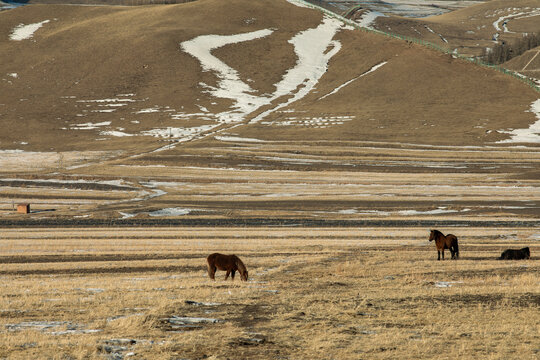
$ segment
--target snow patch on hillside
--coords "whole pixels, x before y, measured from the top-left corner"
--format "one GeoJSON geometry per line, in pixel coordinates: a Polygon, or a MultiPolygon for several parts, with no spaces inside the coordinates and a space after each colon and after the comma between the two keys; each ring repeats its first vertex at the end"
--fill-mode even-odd
{"type": "Polygon", "coordinates": [[[499,132],[508,134],[512,135],[510,139],[502,140],[497,143],[540,143],[540,99],[539,99],[532,103],[529,112],[533,112],[538,120],[532,124],[531,124],[529,128],[525,129],[503,130],[499,130],[499,132]]]}
{"type": "Polygon", "coordinates": [[[102,136],[106,136],[123,137],[128,137],[135,136],[134,134],[126,133],[122,131],[112,130],[108,131],[104,131],[100,132],[100,135],[102,136]]]}
{"type": "Polygon", "coordinates": [[[72,124],[70,128],[70,129],[75,130],[87,130],[96,129],[103,126],[107,126],[111,125],[111,121],[104,121],[106,122],[95,123],[87,122],[89,123],[76,124],[72,124]]]}
{"type": "Polygon", "coordinates": [[[312,7],[307,5],[309,4],[304,3],[306,2],[295,0],[288,0],[286,1],[296,6],[306,8],[310,8],[312,7]]]}
{"type": "Polygon", "coordinates": [[[317,28],[305,30],[292,38],[289,42],[294,45],[294,50],[298,58],[298,60],[294,68],[288,70],[284,77],[276,86],[276,90],[269,101],[288,95],[288,100],[269,110],[262,113],[249,122],[254,123],[258,122],[271,113],[288,105],[304,97],[315,88],[319,80],[326,72],[329,60],[341,50],[341,42],[332,39],[335,35],[344,25],[341,21],[326,16],[323,22],[317,28]]]}
{"type": "Polygon", "coordinates": [[[20,41],[32,38],[35,32],[45,24],[50,22],[50,20],[45,20],[41,22],[25,25],[26,24],[21,24],[14,28],[12,32],[9,36],[10,40],[16,41],[20,41]]]}
{"type": "Polygon", "coordinates": [[[361,18],[355,21],[357,23],[362,27],[374,30],[373,24],[378,17],[388,17],[388,15],[386,15],[380,12],[376,11],[366,11],[362,16],[361,18]]]}
{"type": "Polygon", "coordinates": [[[331,126],[342,125],[346,122],[353,120],[355,116],[349,115],[347,116],[338,116],[316,117],[289,117],[281,118],[277,120],[268,122],[266,120],[260,123],[266,125],[279,126],[294,126],[303,127],[322,128],[326,128],[331,126]]]}
{"type": "Polygon", "coordinates": [[[262,38],[272,34],[273,30],[267,29],[247,33],[234,35],[205,35],[199,36],[191,40],[181,43],[182,49],[199,60],[204,71],[214,71],[220,79],[217,89],[206,85],[209,93],[216,97],[231,99],[236,101],[232,111],[218,114],[218,120],[224,123],[241,121],[248,114],[267,103],[269,99],[252,95],[255,91],[247,84],[241,80],[237,71],[227,65],[219,59],[211,54],[212,50],[228,45],[262,38]]]}
{"type": "Polygon", "coordinates": [[[153,129],[148,131],[144,131],[140,134],[144,135],[148,135],[156,137],[176,139],[177,142],[182,142],[187,141],[204,132],[211,130],[220,125],[201,125],[203,126],[185,128],[181,127],[177,128],[170,127],[162,129],[153,129]]]}
{"type": "Polygon", "coordinates": [[[323,21],[318,27],[300,32],[288,41],[293,44],[298,60],[294,67],[288,70],[284,75],[281,81],[275,84],[276,90],[272,95],[258,95],[248,84],[241,80],[239,73],[211,54],[214,49],[231,44],[263,38],[272,34],[274,30],[265,29],[247,33],[234,35],[202,35],[180,44],[182,50],[198,59],[203,70],[215,72],[220,80],[216,88],[200,82],[199,86],[204,86],[206,92],[218,98],[231,99],[234,103],[230,110],[216,114],[203,113],[207,116],[212,114],[219,123],[238,123],[244,121],[248,115],[284,96],[285,100],[273,108],[266,111],[250,121],[253,123],[258,122],[269,114],[302,98],[314,89],[319,80],[327,70],[328,62],[341,48],[341,44],[333,38],[337,31],[344,28],[344,24],[339,20],[326,16],[323,21]]]}
{"type": "Polygon", "coordinates": [[[369,74],[370,73],[375,71],[387,63],[387,61],[385,61],[375,65],[369,70],[354,78],[348,81],[336,88],[331,92],[325,95],[318,99],[319,100],[323,99],[338,92],[340,89],[348,85],[358,79],[369,74]]]}

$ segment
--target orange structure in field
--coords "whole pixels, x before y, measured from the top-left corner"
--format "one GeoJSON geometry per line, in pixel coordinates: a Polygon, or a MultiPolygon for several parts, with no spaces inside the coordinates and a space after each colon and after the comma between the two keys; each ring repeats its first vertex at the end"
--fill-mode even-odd
{"type": "Polygon", "coordinates": [[[18,213],[22,213],[26,214],[30,213],[30,204],[27,203],[17,204],[17,211],[18,213]]]}

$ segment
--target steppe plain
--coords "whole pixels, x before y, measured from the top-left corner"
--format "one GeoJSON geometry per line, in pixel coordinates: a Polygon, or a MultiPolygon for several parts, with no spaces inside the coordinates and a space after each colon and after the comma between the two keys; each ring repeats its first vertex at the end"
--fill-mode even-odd
{"type": "Polygon", "coordinates": [[[0,356],[11,359],[45,358],[50,359],[83,358],[192,359],[397,359],[439,358],[534,359],[538,357],[540,341],[538,316],[539,288],[538,229],[466,228],[451,229],[460,236],[461,258],[456,261],[436,261],[435,247],[427,241],[426,230],[417,228],[382,229],[378,228],[349,229],[323,228],[159,228],[21,229],[3,230],[1,245],[2,281],[0,322],[2,329],[0,356]],[[214,251],[237,253],[249,267],[249,282],[223,281],[224,272],[218,272],[216,282],[206,275],[205,256],[214,251]],[[502,262],[496,259],[509,244],[514,247],[530,246],[533,257],[527,261],[502,262]]]}
{"type": "MultiPolygon", "coordinates": [[[[0,12],[0,125],[0,276],[3,280],[0,298],[0,358],[316,359],[440,358],[537,359],[540,349],[539,282],[540,218],[540,110],[538,90],[515,78],[447,53],[354,27],[292,1],[200,0],[184,4],[152,6],[91,6],[31,5],[0,12]],[[215,251],[238,254],[248,266],[251,280],[246,283],[207,279],[205,257],[215,251]],[[460,238],[461,260],[437,262],[435,247],[427,241],[431,225],[460,238]],[[531,260],[505,263],[496,259],[505,248],[531,247],[531,260]],[[347,221],[347,227],[300,227],[305,222],[347,221]],[[15,204],[30,202],[31,214],[14,213],[15,204]],[[24,39],[27,24],[41,24],[29,37],[24,39]],[[253,226],[267,219],[286,226],[253,226]],[[245,221],[253,221],[251,227],[226,227],[245,221]],[[208,227],[189,227],[189,221],[207,223],[208,227]],[[143,227],[150,219],[162,226],[143,227]]],[[[472,16],[479,44],[488,44],[494,21],[515,11],[501,1],[490,1],[421,21],[458,23],[461,32],[472,16]],[[484,16],[487,7],[499,17],[484,16]]],[[[506,31],[535,31],[537,17],[508,21],[506,31]]],[[[428,41],[443,40],[421,24],[428,41]]],[[[537,2],[519,0],[516,6],[539,8],[537,2]]],[[[527,61],[528,77],[539,67],[527,61]]],[[[452,47],[461,41],[444,34],[452,47]]],[[[442,35],[444,27],[428,26],[442,35]]]]}

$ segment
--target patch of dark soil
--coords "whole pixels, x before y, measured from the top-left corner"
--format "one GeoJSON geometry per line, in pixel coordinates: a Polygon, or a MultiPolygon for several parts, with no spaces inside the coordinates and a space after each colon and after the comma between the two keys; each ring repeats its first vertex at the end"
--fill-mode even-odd
{"type": "Polygon", "coordinates": [[[270,320],[272,312],[272,307],[266,305],[260,304],[249,304],[245,305],[241,305],[241,308],[237,316],[231,319],[231,321],[235,322],[241,327],[248,328],[252,328],[257,326],[270,320]]]}
{"type": "Polygon", "coordinates": [[[498,306],[503,302],[510,304],[515,307],[519,307],[540,306],[540,294],[527,293],[519,295],[505,295],[499,294],[495,295],[475,294],[464,294],[432,296],[414,297],[395,299],[391,302],[403,304],[413,304],[416,302],[426,302],[433,304],[458,305],[456,306],[465,305],[485,305],[493,307],[498,306]]]}
{"type": "Polygon", "coordinates": [[[0,270],[0,275],[24,276],[29,275],[76,275],[99,274],[118,274],[141,273],[150,273],[154,272],[167,273],[181,273],[191,271],[197,271],[204,268],[201,266],[161,266],[145,267],[139,266],[137,267],[126,267],[110,268],[98,267],[82,269],[73,268],[65,269],[39,269],[17,270],[0,270]]]}
{"type": "Polygon", "coordinates": [[[205,255],[183,254],[138,254],[134,255],[116,254],[105,254],[93,255],[90,254],[86,255],[34,255],[0,256],[0,264],[20,264],[43,263],[91,262],[103,262],[142,261],[178,259],[176,260],[199,258],[203,258],[205,255]]]}
{"type": "Polygon", "coordinates": [[[87,182],[62,182],[61,180],[55,181],[43,181],[35,180],[37,181],[19,180],[4,180],[0,179],[0,186],[15,187],[19,188],[23,187],[34,188],[36,187],[43,188],[74,189],[75,190],[89,190],[112,191],[135,191],[140,189],[138,188],[130,186],[87,182]]]}
{"type": "Polygon", "coordinates": [[[322,227],[339,228],[386,227],[390,228],[401,227],[420,227],[424,228],[445,227],[505,227],[509,228],[516,227],[527,228],[540,227],[540,220],[499,221],[479,220],[472,221],[462,220],[333,220],[298,218],[191,218],[187,217],[176,219],[113,219],[107,218],[85,219],[59,218],[35,219],[0,219],[0,227],[64,227],[68,228],[85,227],[167,227],[175,226],[202,227],[258,227],[262,226],[279,227],[322,227]]]}
{"type": "Polygon", "coordinates": [[[383,322],[377,325],[387,328],[409,329],[416,329],[418,328],[418,324],[413,324],[395,323],[387,322],[383,322]]]}
{"type": "Polygon", "coordinates": [[[52,194],[53,195],[41,194],[33,194],[29,195],[28,193],[11,193],[4,196],[8,198],[13,200],[18,199],[26,199],[31,198],[34,200],[40,199],[45,200],[43,199],[58,200],[111,200],[111,197],[105,196],[100,196],[82,195],[76,194],[72,195],[52,194]]]}
{"type": "MultiPolygon", "coordinates": [[[[446,274],[450,280],[457,280],[467,278],[483,277],[497,275],[513,276],[526,273],[535,273],[540,274],[540,267],[534,266],[530,266],[532,265],[530,260],[526,260],[519,262],[526,266],[520,266],[502,267],[490,269],[482,270],[467,270],[455,271],[450,274],[446,274]]],[[[441,272],[426,272],[421,275],[435,276],[441,275],[441,272]]],[[[516,264],[518,262],[512,262],[512,264],[516,264]]]]}
{"type": "Polygon", "coordinates": [[[256,346],[268,343],[266,336],[259,334],[254,334],[254,335],[250,337],[245,337],[232,340],[234,341],[229,342],[229,346],[235,347],[240,346],[256,346]]]}

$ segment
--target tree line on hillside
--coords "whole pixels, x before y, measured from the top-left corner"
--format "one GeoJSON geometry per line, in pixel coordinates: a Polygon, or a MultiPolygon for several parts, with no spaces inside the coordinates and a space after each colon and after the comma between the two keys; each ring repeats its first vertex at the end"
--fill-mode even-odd
{"type": "Polygon", "coordinates": [[[540,46],[540,33],[533,33],[531,34],[526,34],[520,39],[511,43],[504,41],[502,41],[493,47],[484,49],[482,56],[483,60],[491,64],[501,64],[511,59],[520,55],[533,48],[540,46]]]}

